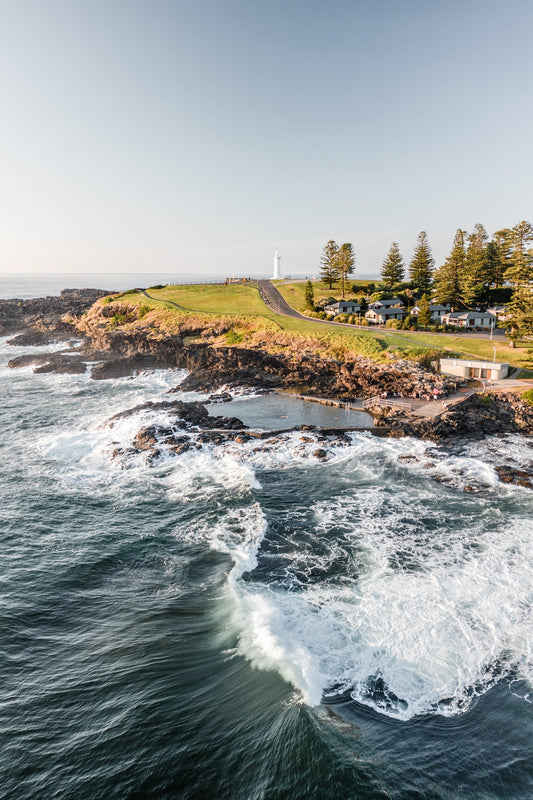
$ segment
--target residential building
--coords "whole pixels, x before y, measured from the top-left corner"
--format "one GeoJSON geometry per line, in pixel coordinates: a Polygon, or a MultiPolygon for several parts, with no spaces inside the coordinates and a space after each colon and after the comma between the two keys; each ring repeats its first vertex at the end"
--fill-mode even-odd
{"type": "Polygon", "coordinates": [[[489,330],[496,327],[496,319],[495,315],[489,312],[473,311],[466,311],[464,312],[451,312],[447,313],[442,316],[442,322],[445,324],[472,330],[489,330]]]}
{"type": "MultiPolygon", "coordinates": [[[[440,323],[444,314],[447,314],[450,310],[450,306],[434,304],[430,304],[430,308],[431,320],[437,323],[440,323]]],[[[411,315],[418,316],[420,309],[417,303],[410,311],[411,315]]]]}
{"type": "Polygon", "coordinates": [[[372,324],[383,324],[392,319],[399,320],[403,320],[406,314],[406,310],[404,306],[396,307],[387,307],[383,306],[375,308],[376,303],[372,305],[365,314],[365,318],[372,324]]]}
{"type": "Polygon", "coordinates": [[[325,313],[337,315],[343,313],[354,314],[358,314],[360,311],[360,304],[353,301],[345,300],[341,300],[324,307],[325,313]]]}

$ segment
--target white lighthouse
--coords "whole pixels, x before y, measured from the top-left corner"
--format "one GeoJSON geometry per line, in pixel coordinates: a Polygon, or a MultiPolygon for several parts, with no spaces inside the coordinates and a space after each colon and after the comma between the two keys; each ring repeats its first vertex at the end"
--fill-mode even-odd
{"type": "Polygon", "coordinates": [[[280,269],[281,258],[278,251],[276,251],[274,258],[274,272],[273,279],[279,279],[281,278],[281,274],[280,269]]]}

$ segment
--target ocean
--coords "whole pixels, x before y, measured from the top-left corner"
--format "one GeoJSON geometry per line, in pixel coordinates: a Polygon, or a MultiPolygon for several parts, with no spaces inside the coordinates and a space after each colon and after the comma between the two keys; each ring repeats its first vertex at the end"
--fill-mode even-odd
{"type": "MultiPolygon", "coordinates": [[[[112,291],[122,291],[139,287],[145,288],[158,284],[167,284],[213,282],[222,282],[228,277],[223,273],[217,272],[201,274],[190,272],[165,273],[155,270],[149,273],[99,273],[15,274],[0,273],[0,299],[18,298],[25,299],[50,295],[58,295],[63,288],[97,288],[112,291]]],[[[356,274],[353,279],[366,280],[377,280],[376,276],[368,274],[356,274]]],[[[236,277],[269,278],[268,274],[251,273],[250,275],[236,277]]],[[[313,276],[309,275],[293,275],[295,281],[313,276]]]]}
{"type": "MultiPolygon", "coordinates": [[[[301,798],[386,800],[530,800],[533,795],[533,624],[533,492],[523,487],[498,482],[494,464],[531,465],[533,441],[516,435],[457,441],[452,448],[411,439],[385,440],[362,430],[349,433],[345,442],[318,443],[300,432],[216,447],[204,443],[176,457],[162,447],[159,458],[113,456],[117,448],[128,447],[142,425],[169,421],[163,412],[145,409],[109,424],[112,414],[164,396],[184,378],[183,370],[151,370],[130,378],[96,382],[87,375],[34,374],[31,367],[9,370],[6,361],[36,348],[15,348],[0,337],[2,573],[0,615],[0,795],[6,799],[116,800],[136,799],[297,800],[301,798]]],[[[225,409],[237,417],[254,399],[242,396],[225,409]]],[[[204,400],[202,395],[179,391],[172,399],[204,400]]]]}

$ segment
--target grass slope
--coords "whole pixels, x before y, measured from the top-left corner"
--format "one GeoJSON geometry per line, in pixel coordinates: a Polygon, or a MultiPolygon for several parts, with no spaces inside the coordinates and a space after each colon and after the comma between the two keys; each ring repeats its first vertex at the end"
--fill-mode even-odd
{"type": "MultiPolygon", "coordinates": [[[[154,299],[149,299],[139,291],[124,292],[119,298],[121,302],[138,304],[152,308],[165,308],[174,315],[194,312],[211,316],[223,315],[235,318],[236,329],[241,321],[250,323],[254,318],[263,330],[282,331],[294,336],[302,336],[313,340],[326,351],[341,358],[348,353],[367,355],[378,360],[383,360],[386,351],[391,350],[407,356],[415,356],[429,350],[446,350],[459,356],[492,361],[496,346],[496,360],[508,362],[514,366],[527,366],[530,351],[522,348],[511,349],[506,341],[477,339],[465,336],[403,331],[349,328],[280,316],[265,306],[256,287],[244,284],[212,285],[190,284],[146,290],[154,299]],[[169,301],[181,306],[187,311],[178,311],[169,301]]],[[[276,284],[287,301],[299,311],[304,305],[305,283],[276,284]]],[[[330,296],[329,290],[321,288],[319,293],[315,288],[315,297],[330,296]]]]}

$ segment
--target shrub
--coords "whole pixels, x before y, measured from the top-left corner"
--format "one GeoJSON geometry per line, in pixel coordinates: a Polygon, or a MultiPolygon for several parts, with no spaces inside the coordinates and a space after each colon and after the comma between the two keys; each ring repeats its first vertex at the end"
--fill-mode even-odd
{"type": "Polygon", "coordinates": [[[156,285],[155,285],[148,287],[150,291],[151,290],[155,290],[167,288],[162,284],[158,284],[156,285]]]}
{"type": "Polygon", "coordinates": [[[106,305],[112,302],[112,298],[109,296],[105,296],[102,300],[102,305],[106,305]]]}
{"type": "Polygon", "coordinates": [[[139,306],[138,313],[138,318],[141,319],[149,313],[151,309],[150,306],[146,305],[147,304],[143,304],[139,306]]]}
{"type": "Polygon", "coordinates": [[[526,405],[533,406],[533,389],[529,389],[522,393],[522,400],[528,404],[526,405]]]}
{"type": "Polygon", "coordinates": [[[124,313],[117,313],[110,318],[110,327],[116,327],[123,324],[127,322],[127,315],[124,313]]]}
{"type": "Polygon", "coordinates": [[[226,333],[226,340],[229,345],[241,343],[243,341],[244,337],[242,333],[238,333],[232,329],[226,333]]]}

